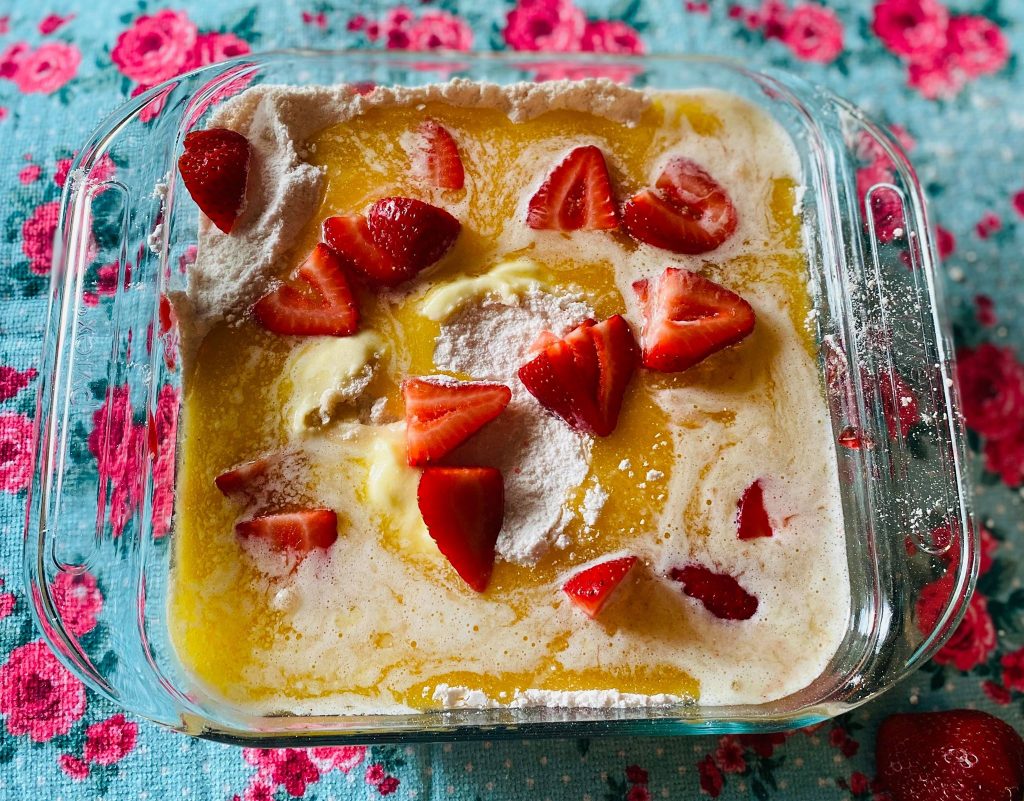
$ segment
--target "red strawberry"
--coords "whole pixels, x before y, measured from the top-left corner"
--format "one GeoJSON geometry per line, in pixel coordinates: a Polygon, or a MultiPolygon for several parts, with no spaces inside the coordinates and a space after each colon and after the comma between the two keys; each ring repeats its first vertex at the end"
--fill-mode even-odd
{"type": "Polygon", "coordinates": [[[595,618],[608,601],[616,589],[638,560],[636,556],[628,556],[607,561],[594,565],[575,574],[561,587],[572,601],[590,617],[595,618]]]}
{"type": "Polygon", "coordinates": [[[418,151],[414,159],[413,169],[415,173],[426,181],[429,185],[452,190],[462,189],[464,185],[464,168],[455,140],[449,131],[435,120],[427,119],[419,127],[420,140],[418,151]]]}
{"type": "Polygon", "coordinates": [[[251,150],[249,142],[242,134],[221,127],[187,133],[184,139],[184,152],[177,162],[186,188],[202,212],[224,233],[229,233],[241,211],[244,201],[251,150]]]}
{"type": "Polygon", "coordinates": [[[759,478],[747,487],[737,504],[738,511],[737,516],[738,538],[743,540],[761,537],[773,537],[773,531],[770,520],[765,509],[762,483],[759,478]]]}
{"type": "Polygon", "coordinates": [[[879,780],[893,801],[1019,801],[1024,793],[1024,740],[1005,722],[985,712],[961,709],[941,712],[891,715],[879,727],[876,748],[876,760],[879,780]]]}
{"type": "Polygon", "coordinates": [[[254,484],[265,476],[270,466],[270,460],[263,458],[243,463],[219,475],[215,479],[216,486],[225,496],[229,496],[246,493],[252,488],[254,484]]]}
{"type": "Polygon", "coordinates": [[[758,599],[744,590],[735,578],[727,574],[715,572],[701,565],[691,564],[680,568],[671,568],[669,575],[670,579],[683,583],[683,592],[687,595],[701,601],[707,610],[720,619],[735,620],[747,620],[756,613],[758,606],[758,599]]]}
{"type": "Polygon", "coordinates": [[[610,229],[617,227],[618,221],[612,194],[609,175],[603,154],[598,147],[590,145],[576,148],[553,170],[529,202],[527,224],[532,228],[564,231],[610,229]]]}
{"type": "Polygon", "coordinates": [[[418,488],[419,509],[430,535],[461,578],[475,591],[483,592],[489,583],[495,558],[495,544],[502,525],[504,510],[503,478],[499,470],[489,467],[426,467],[422,473],[418,488]]]}
{"type": "Polygon", "coordinates": [[[259,324],[273,333],[283,335],[314,335],[347,336],[357,331],[359,317],[358,310],[341,261],[335,252],[323,244],[317,244],[298,271],[298,276],[308,291],[303,292],[291,285],[285,284],[261,298],[253,307],[253,314],[259,324]]]}
{"type": "Polygon", "coordinates": [[[586,321],[561,340],[554,341],[518,370],[519,378],[530,393],[546,408],[561,418],[575,430],[605,437],[614,431],[627,386],[637,366],[638,350],[628,323],[618,314],[600,323],[586,321]]]}
{"type": "Polygon", "coordinates": [[[444,210],[419,200],[403,197],[388,197],[373,203],[365,217],[358,215],[331,217],[324,222],[324,238],[352,267],[373,283],[388,286],[394,286],[412,278],[419,272],[439,260],[453,246],[461,227],[457,219],[444,210]]]}
{"type": "Polygon", "coordinates": [[[505,409],[512,397],[509,387],[498,384],[438,382],[411,377],[403,382],[402,388],[406,407],[406,435],[408,463],[415,466],[426,465],[439,459],[467,440],[505,409]]]}
{"type": "Polygon", "coordinates": [[[643,306],[644,321],[641,333],[644,367],[667,372],[685,370],[712,354],[743,339],[752,332],[755,322],[754,312],[749,303],[735,293],[695,273],[669,266],[658,279],[645,279],[632,284],[643,306]]]}
{"type": "Polygon", "coordinates": [[[328,548],[337,540],[337,515],[332,509],[313,509],[287,513],[267,515],[236,523],[236,533],[243,538],[255,537],[265,540],[272,548],[306,554],[316,548],[328,548]]]}
{"type": "Polygon", "coordinates": [[[731,236],[737,225],[736,210],[725,190],[699,165],[687,158],[676,158],[669,162],[657,180],[655,189],[644,189],[627,201],[623,211],[624,224],[630,235],[640,241],[678,253],[697,254],[715,249],[731,236]]]}
{"type": "Polygon", "coordinates": [[[528,354],[536,354],[541,352],[554,343],[560,340],[553,332],[544,329],[536,338],[530,346],[528,350],[528,354]]]}

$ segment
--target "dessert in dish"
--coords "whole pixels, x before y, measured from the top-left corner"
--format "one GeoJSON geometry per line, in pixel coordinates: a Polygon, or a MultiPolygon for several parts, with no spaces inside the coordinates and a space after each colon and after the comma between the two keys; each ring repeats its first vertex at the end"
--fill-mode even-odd
{"type": "Polygon", "coordinates": [[[185,186],[202,209],[199,246],[187,293],[171,298],[181,326],[184,395],[169,619],[178,657],[201,687],[249,711],[327,714],[477,706],[599,706],[761,703],[797,692],[823,673],[846,631],[850,592],[835,458],[817,360],[798,205],[799,161],[782,127],[749,102],[721,92],[642,92],[599,81],[498,86],[457,80],[419,88],[254,87],[216,110],[208,130],[189,134],[179,166],[185,186]]]}

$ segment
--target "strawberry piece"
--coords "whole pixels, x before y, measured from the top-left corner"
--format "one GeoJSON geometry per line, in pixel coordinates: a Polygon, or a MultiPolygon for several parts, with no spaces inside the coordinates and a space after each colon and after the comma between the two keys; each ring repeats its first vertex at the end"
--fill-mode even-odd
{"type": "Polygon", "coordinates": [[[727,193],[702,167],[687,158],[676,158],[668,163],[656,182],[655,188],[642,190],[625,203],[622,219],[628,233],[637,240],[678,253],[687,254],[699,254],[715,249],[734,233],[737,223],[736,210],[727,193]]]}
{"type": "Polygon", "coordinates": [[[415,466],[427,465],[441,458],[475,434],[485,425],[500,415],[511,399],[511,390],[502,384],[438,382],[411,377],[402,383],[406,412],[406,435],[408,464],[415,466]]]}
{"type": "Polygon", "coordinates": [[[610,184],[610,180],[604,156],[598,147],[590,145],[574,148],[550,174],[528,203],[527,223],[531,228],[566,231],[612,229],[619,225],[610,184]]]}
{"type": "Polygon", "coordinates": [[[596,564],[575,574],[561,587],[572,601],[590,617],[595,618],[606,604],[616,589],[638,560],[636,556],[628,556],[596,564]]]}
{"type": "Polygon", "coordinates": [[[394,286],[410,279],[445,255],[453,245],[461,229],[459,221],[442,208],[408,197],[388,197],[375,202],[364,217],[359,215],[329,217],[323,224],[324,238],[352,267],[372,283],[387,286],[394,286]]]}
{"type": "Polygon", "coordinates": [[[428,532],[460,577],[475,591],[484,592],[492,574],[495,557],[495,546],[504,515],[504,491],[501,471],[490,467],[426,467],[422,473],[418,487],[418,502],[420,511],[428,532]]]}
{"type": "Polygon", "coordinates": [[[704,566],[691,564],[680,568],[672,568],[669,574],[670,579],[683,583],[683,592],[687,595],[701,601],[707,610],[720,619],[733,620],[747,620],[756,613],[759,599],[744,590],[735,578],[727,574],[715,572],[704,566]]]}
{"type": "Polygon", "coordinates": [[[263,458],[243,463],[215,477],[215,486],[227,497],[247,493],[253,486],[257,482],[267,475],[270,465],[270,460],[263,458]]]}
{"type": "Polygon", "coordinates": [[[358,329],[359,313],[340,258],[332,249],[322,243],[316,245],[298,271],[298,277],[309,291],[303,292],[288,284],[283,285],[264,296],[252,307],[253,315],[259,324],[273,333],[283,335],[313,335],[348,336],[358,329]]]}
{"type": "Polygon", "coordinates": [[[544,329],[535,339],[528,349],[527,354],[536,354],[541,352],[554,343],[560,340],[553,332],[544,329]]]}
{"type": "Polygon", "coordinates": [[[305,554],[310,552],[315,548],[328,548],[337,540],[337,515],[332,509],[313,509],[294,512],[262,516],[236,523],[236,534],[244,539],[255,537],[265,541],[276,550],[285,550],[305,554]]]}
{"type": "Polygon", "coordinates": [[[448,130],[435,120],[427,119],[419,127],[420,143],[414,159],[413,171],[430,185],[443,189],[456,190],[463,188],[465,176],[464,169],[456,141],[448,130]]]}
{"type": "Polygon", "coordinates": [[[224,233],[230,233],[243,207],[252,145],[243,135],[229,129],[212,128],[206,130],[189,132],[184,139],[184,152],[178,161],[178,167],[186,188],[202,212],[224,233]]]}
{"type": "Polygon", "coordinates": [[[1024,740],[1005,722],[985,712],[961,709],[939,712],[890,715],[879,727],[876,746],[876,761],[879,781],[894,801],[991,801],[995,799],[1020,799],[1024,790],[1024,740]]]}
{"type": "Polygon", "coordinates": [[[749,303],[735,293],[695,273],[669,266],[659,278],[636,281],[633,286],[643,307],[644,321],[641,333],[644,367],[665,372],[686,370],[712,354],[743,339],[753,331],[756,316],[749,303]]]}
{"type": "Polygon", "coordinates": [[[637,366],[639,353],[628,323],[618,314],[600,323],[587,320],[564,338],[551,343],[518,370],[518,375],[525,387],[546,408],[561,418],[575,430],[606,437],[614,431],[627,386],[637,366]]]}
{"type": "Polygon", "coordinates": [[[762,482],[758,479],[748,486],[737,503],[737,516],[738,538],[742,540],[773,536],[773,531],[770,520],[765,509],[762,482]]]}

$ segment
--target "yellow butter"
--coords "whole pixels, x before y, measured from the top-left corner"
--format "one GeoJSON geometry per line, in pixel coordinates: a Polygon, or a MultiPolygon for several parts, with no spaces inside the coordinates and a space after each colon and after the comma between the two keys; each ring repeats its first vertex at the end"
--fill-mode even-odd
{"type": "Polygon", "coordinates": [[[438,554],[437,548],[427,531],[418,508],[417,492],[421,471],[407,464],[403,427],[399,425],[394,427],[381,428],[367,449],[369,459],[366,492],[366,498],[384,520],[387,535],[399,550],[410,553],[438,554]]]}
{"type": "Polygon", "coordinates": [[[545,276],[543,268],[536,262],[528,258],[519,258],[499,264],[483,275],[456,279],[433,289],[426,295],[421,303],[421,313],[430,320],[442,321],[467,302],[492,295],[509,304],[519,295],[541,284],[545,276]]]}

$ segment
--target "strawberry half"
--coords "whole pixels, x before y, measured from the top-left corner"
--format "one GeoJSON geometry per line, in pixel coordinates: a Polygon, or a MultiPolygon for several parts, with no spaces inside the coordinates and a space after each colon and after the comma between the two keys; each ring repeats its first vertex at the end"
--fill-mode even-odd
{"type": "Polygon", "coordinates": [[[680,568],[671,568],[669,575],[670,579],[683,583],[683,592],[687,595],[701,601],[707,610],[720,619],[733,620],[747,620],[756,613],[759,599],[744,590],[737,580],[728,574],[718,573],[702,565],[691,564],[680,568]]]}
{"type": "Polygon", "coordinates": [[[765,509],[762,482],[758,479],[748,486],[737,503],[737,518],[738,538],[742,540],[773,536],[773,531],[770,520],[765,509]]]}
{"type": "Polygon", "coordinates": [[[893,801],[993,801],[997,799],[1020,799],[1024,790],[1024,740],[1005,722],[985,712],[961,709],[931,713],[896,714],[887,718],[879,728],[876,746],[876,761],[879,781],[893,801]]]}
{"type": "Polygon", "coordinates": [[[644,189],[627,201],[623,211],[623,221],[628,233],[637,240],[678,253],[687,254],[699,254],[715,249],[733,234],[737,225],[736,209],[727,193],[701,166],[687,158],[675,158],[668,163],[656,182],[654,189],[644,189]]]}
{"type": "Polygon", "coordinates": [[[605,158],[598,147],[590,145],[574,148],[550,174],[528,203],[527,223],[531,228],[566,231],[611,229],[619,226],[605,158]]]}
{"type": "Polygon", "coordinates": [[[251,151],[251,146],[246,137],[232,130],[221,128],[212,128],[206,130],[189,132],[184,139],[184,151],[178,161],[178,167],[186,188],[202,212],[224,233],[230,233],[241,211],[244,202],[251,151]]]}
{"type": "Polygon", "coordinates": [[[418,502],[420,511],[428,532],[460,577],[475,591],[483,592],[489,583],[495,559],[495,546],[504,515],[504,498],[503,479],[499,469],[488,467],[426,467],[422,473],[418,487],[418,502]]]}
{"type": "Polygon", "coordinates": [[[606,604],[616,589],[638,560],[636,556],[628,556],[596,564],[577,573],[568,580],[562,588],[572,601],[590,617],[595,618],[606,604]]]}
{"type": "Polygon", "coordinates": [[[313,509],[294,512],[262,516],[236,523],[236,534],[244,539],[255,537],[263,540],[276,550],[284,550],[305,554],[316,548],[328,548],[337,540],[337,514],[331,509],[313,509]]]}
{"type": "Polygon", "coordinates": [[[443,189],[456,190],[463,188],[465,178],[464,169],[456,141],[448,130],[435,120],[429,119],[420,124],[418,131],[420,139],[413,163],[413,170],[416,175],[430,185],[443,189]]]}
{"type": "Polygon", "coordinates": [[[262,458],[243,463],[215,477],[215,486],[227,497],[248,493],[255,483],[263,479],[266,475],[270,466],[270,459],[262,458]]]}
{"type": "Polygon", "coordinates": [[[641,333],[644,367],[665,372],[686,370],[712,354],[743,339],[752,332],[755,324],[755,314],[749,303],[735,293],[695,273],[669,266],[659,278],[636,281],[633,287],[643,307],[644,321],[641,333]]]}
{"type": "Polygon", "coordinates": [[[472,436],[488,423],[500,415],[511,399],[511,390],[502,384],[438,382],[411,377],[402,383],[406,414],[406,435],[408,464],[415,466],[427,465],[443,457],[472,436]]]}
{"type": "Polygon", "coordinates": [[[357,271],[373,284],[394,286],[410,279],[445,255],[453,245],[461,229],[459,221],[443,209],[413,198],[401,197],[388,197],[375,202],[364,217],[359,215],[329,217],[323,224],[324,240],[357,271]]]}
{"type": "Polygon", "coordinates": [[[287,284],[282,285],[259,300],[251,309],[255,318],[260,325],[273,333],[283,335],[313,335],[348,336],[358,329],[359,313],[341,261],[337,254],[324,244],[317,244],[297,272],[306,292],[287,284]]]}
{"type": "Polygon", "coordinates": [[[639,361],[638,349],[628,324],[620,314],[601,322],[586,321],[562,339],[552,342],[518,370],[518,376],[528,391],[546,408],[561,418],[575,430],[600,436],[609,436],[615,429],[626,389],[639,361]]]}

